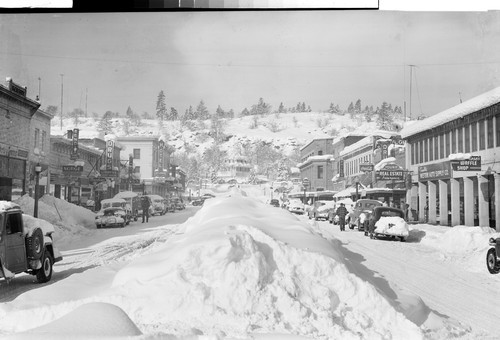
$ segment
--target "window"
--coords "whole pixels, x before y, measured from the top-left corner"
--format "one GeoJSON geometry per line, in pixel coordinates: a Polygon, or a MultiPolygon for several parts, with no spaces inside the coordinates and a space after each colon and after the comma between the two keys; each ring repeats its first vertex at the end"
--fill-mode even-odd
{"type": "Polygon", "coordinates": [[[424,162],[428,162],[429,153],[428,144],[428,139],[425,139],[424,142],[424,162]]]}
{"type": "Polygon", "coordinates": [[[37,128],[35,128],[34,145],[35,148],[37,148],[39,144],[40,132],[41,131],[37,128]]]}
{"type": "Polygon", "coordinates": [[[469,153],[470,151],[470,127],[471,126],[467,125],[464,127],[464,131],[465,139],[464,137],[465,142],[464,149],[466,153],[469,153]]]}
{"type": "Polygon", "coordinates": [[[412,143],[410,144],[411,148],[411,152],[410,150],[411,158],[411,164],[414,165],[415,163],[415,157],[416,151],[415,153],[416,143],[412,143]]]}
{"type": "Polygon", "coordinates": [[[439,145],[439,149],[440,159],[441,159],[445,158],[444,152],[445,140],[445,134],[441,134],[439,137],[440,141],[439,145]]]}
{"type": "Polygon", "coordinates": [[[140,159],[140,151],[142,150],[138,149],[133,149],[133,158],[136,159],[140,159]]]}
{"type": "Polygon", "coordinates": [[[487,148],[493,148],[494,144],[493,138],[494,140],[493,125],[493,117],[489,117],[487,120],[487,148]]]}
{"type": "Polygon", "coordinates": [[[440,137],[436,136],[434,138],[434,157],[436,160],[439,159],[439,149],[438,142],[439,138],[440,137]]]}
{"type": "Polygon", "coordinates": [[[323,166],[318,166],[317,169],[317,178],[319,179],[323,179],[323,166]]]}
{"type": "Polygon", "coordinates": [[[446,132],[445,139],[445,143],[446,147],[445,152],[445,158],[447,158],[450,154],[450,134],[451,134],[449,131],[447,134],[446,132]]]}
{"type": "Polygon", "coordinates": [[[46,131],[42,131],[41,149],[43,151],[45,150],[45,146],[46,136],[47,135],[46,131]]]}
{"type": "Polygon", "coordinates": [[[458,137],[458,151],[459,153],[463,153],[463,128],[461,127],[457,129],[458,137]]]}
{"type": "Polygon", "coordinates": [[[496,134],[496,145],[497,147],[500,146],[500,114],[498,114],[495,116],[496,134]]]}
{"type": "Polygon", "coordinates": [[[483,119],[479,121],[479,150],[484,150],[485,148],[485,142],[486,138],[485,133],[485,120],[483,119]]]}
{"type": "Polygon", "coordinates": [[[451,139],[452,137],[451,144],[451,148],[452,146],[451,153],[453,153],[453,154],[457,152],[457,141],[456,143],[457,137],[457,131],[455,128],[453,131],[452,129],[451,139]]]}
{"type": "Polygon", "coordinates": [[[134,173],[140,173],[140,166],[135,166],[134,169],[134,173]]]}
{"type": "Polygon", "coordinates": [[[321,150],[319,150],[318,153],[318,155],[323,155],[323,151],[321,150]]]}
{"type": "Polygon", "coordinates": [[[431,137],[429,140],[429,161],[433,161],[434,159],[433,155],[434,149],[434,139],[431,137]]]}
{"type": "Polygon", "coordinates": [[[417,163],[423,163],[423,141],[420,141],[419,144],[419,155],[417,163]]]}
{"type": "Polygon", "coordinates": [[[475,122],[471,124],[471,134],[472,132],[471,143],[472,141],[471,150],[472,152],[477,151],[477,142],[478,138],[477,133],[477,123],[475,122]]]}

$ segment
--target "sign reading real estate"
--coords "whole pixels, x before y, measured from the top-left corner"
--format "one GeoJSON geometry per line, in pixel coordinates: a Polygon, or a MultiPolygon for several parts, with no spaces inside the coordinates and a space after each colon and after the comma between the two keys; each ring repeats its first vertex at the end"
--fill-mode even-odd
{"type": "Polygon", "coordinates": [[[473,156],[469,159],[463,160],[455,160],[451,161],[451,165],[454,171],[481,171],[481,156],[473,156]]]}
{"type": "Polygon", "coordinates": [[[405,171],[399,166],[395,164],[387,164],[380,170],[376,171],[376,179],[379,180],[396,180],[400,181],[404,180],[405,176],[405,171]]]}
{"type": "Polygon", "coordinates": [[[74,160],[78,159],[79,155],[79,129],[75,128],[74,130],[73,128],[72,139],[72,147],[70,157],[71,160],[74,160]]]}
{"type": "MultiPolygon", "coordinates": [[[[106,143],[106,170],[112,170],[113,168],[113,156],[114,144],[114,140],[109,139],[106,143]]],[[[109,177],[113,177],[115,176],[111,176],[109,177]]],[[[106,177],[108,176],[103,176],[106,177]]]]}

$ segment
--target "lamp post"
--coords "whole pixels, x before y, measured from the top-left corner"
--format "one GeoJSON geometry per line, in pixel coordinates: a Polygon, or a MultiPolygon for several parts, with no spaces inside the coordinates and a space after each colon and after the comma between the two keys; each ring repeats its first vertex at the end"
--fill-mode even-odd
{"type": "Polygon", "coordinates": [[[143,195],[145,195],[145,181],[144,179],[142,183],[143,189],[143,195]]]}
{"type": "Polygon", "coordinates": [[[38,216],[38,201],[39,181],[39,176],[42,170],[40,163],[37,163],[35,167],[35,176],[36,174],[35,181],[35,190],[34,213],[33,215],[36,219],[38,216]]]}

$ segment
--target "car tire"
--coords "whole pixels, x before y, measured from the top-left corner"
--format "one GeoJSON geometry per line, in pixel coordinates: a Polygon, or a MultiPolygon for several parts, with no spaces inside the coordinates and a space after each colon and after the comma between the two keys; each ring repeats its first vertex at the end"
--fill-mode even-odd
{"type": "Polygon", "coordinates": [[[50,253],[46,248],[43,254],[42,262],[42,266],[41,268],[37,270],[36,275],[37,280],[39,283],[43,283],[48,282],[51,278],[53,270],[53,261],[52,257],[50,253]]]}
{"type": "Polygon", "coordinates": [[[26,239],[26,249],[28,258],[35,260],[37,260],[41,258],[43,251],[43,233],[41,229],[40,228],[36,228],[32,235],[26,239]]]}
{"type": "Polygon", "coordinates": [[[498,274],[500,271],[500,265],[498,261],[497,260],[497,255],[495,249],[496,248],[490,248],[487,253],[486,260],[487,267],[489,272],[492,274],[498,274]]]}
{"type": "Polygon", "coordinates": [[[97,227],[95,228],[100,229],[101,227],[101,225],[99,224],[95,226],[97,227]]]}

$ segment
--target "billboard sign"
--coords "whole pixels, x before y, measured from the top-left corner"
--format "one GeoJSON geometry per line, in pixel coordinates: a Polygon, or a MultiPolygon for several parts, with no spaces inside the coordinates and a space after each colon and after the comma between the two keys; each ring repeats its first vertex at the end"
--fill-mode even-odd
{"type": "Polygon", "coordinates": [[[437,180],[450,179],[451,177],[451,168],[450,161],[443,161],[445,162],[434,163],[418,167],[418,180],[421,181],[437,180]]]}

